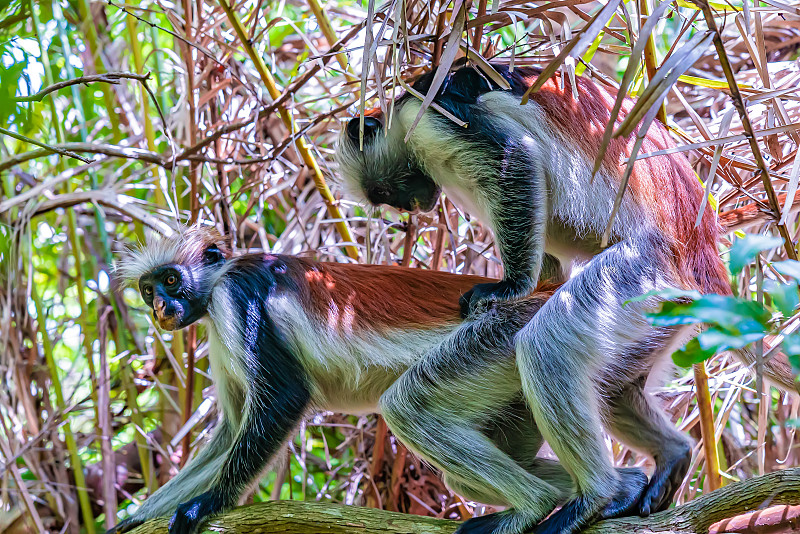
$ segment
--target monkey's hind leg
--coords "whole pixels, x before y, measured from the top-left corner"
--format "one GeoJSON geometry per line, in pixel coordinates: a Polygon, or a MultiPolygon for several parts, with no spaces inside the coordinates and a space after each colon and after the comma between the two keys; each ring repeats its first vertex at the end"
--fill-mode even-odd
{"type": "Polygon", "coordinates": [[[632,298],[668,284],[661,275],[665,267],[659,263],[665,254],[657,240],[643,236],[634,241],[618,243],[590,261],[583,271],[565,283],[517,335],[517,360],[524,394],[543,435],[575,482],[577,496],[535,529],[536,534],[569,534],[577,532],[606,515],[630,514],[638,511],[637,502],[648,481],[642,470],[616,471],[612,466],[604,440],[601,414],[606,400],[603,395],[603,374],[611,367],[618,368],[609,379],[624,383],[631,380],[630,373],[641,375],[641,371],[615,364],[624,354],[624,349],[646,340],[653,329],[641,313],[654,303],[629,302],[632,298]]]}
{"type": "Polygon", "coordinates": [[[519,325],[506,326],[506,332],[465,329],[428,354],[416,365],[403,374],[381,398],[380,408],[388,425],[395,435],[420,456],[441,469],[454,488],[480,500],[492,500],[488,504],[511,505],[510,509],[500,513],[467,520],[458,530],[458,534],[521,534],[531,528],[554,509],[565,498],[562,490],[531,474],[504,452],[480,429],[486,421],[502,411],[519,392],[519,382],[514,362],[511,336],[519,325]]]}
{"type": "Polygon", "coordinates": [[[520,534],[531,528],[550,512],[564,498],[561,490],[532,475],[495,445],[486,435],[476,428],[476,423],[471,416],[481,408],[476,397],[491,398],[491,394],[480,387],[473,389],[463,382],[445,381],[451,400],[450,404],[442,402],[442,392],[431,391],[441,380],[431,380],[406,373],[381,398],[380,407],[386,421],[393,433],[417,454],[442,470],[454,490],[489,504],[511,505],[513,508],[500,513],[468,520],[457,530],[458,534],[520,534]]]}
{"type": "MultiPolygon", "coordinates": [[[[507,454],[527,471],[533,475],[546,481],[561,491],[563,500],[573,495],[573,484],[570,475],[558,461],[537,457],[544,440],[529,408],[521,394],[509,406],[502,409],[499,414],[495,414],[483,428],[483,432],[495,443],[500,450],[507,454]]],[[[475,501],[487,504],[493,502],[474,498],[475,501]]]]}
{"type": "Polygon", "coordinates": [[[631,385],[609,404],[611,430],[620,441],[651,456],[655,462],[656,468],[639,502],[639,514],[643,516],[664,510],[669,507],[690,466],[692,454],[692,446],[689,437],[677,430],[648,394],[643,389],[643,383],[631,385]]]}

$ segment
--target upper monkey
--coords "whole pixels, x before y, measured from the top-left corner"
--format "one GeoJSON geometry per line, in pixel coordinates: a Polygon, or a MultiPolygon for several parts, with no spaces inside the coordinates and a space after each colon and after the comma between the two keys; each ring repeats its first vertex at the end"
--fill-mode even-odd
{"type": "MultiPolygon", "coordinates": [[[[669,286],[730,295],[729,278],[717,251],[719,227],[708,206],[698,227],[694,227],[704,192],[684,154],[679,153],[638,160],[611,229],[611,246],[604,250],[600,246],[635,138],[612,139],[596,177],[591,175],[607,122],[624,118],[631,102],[624,104],[620,118],[609,116],[616,95],[586,78],[578,78],[575,98],[570,81],[552,78],[522,106],[521,98],[538,76],[533,68],[494,67],[508,82],[511,90],[502,90],[474,68],[464,66],[448,74],[433,101],[468,125],[464,128],[429,108],[409,135],[422,103],[410,93],[397,98],[390,122],[378,110],[366,113],[362,151],[359,144],[359,118],[350,121],[340,139],[336,156],[346,187],[374,205],[383,204],[410,211],[432,208],[442,189],[454,202],[492,226],[505,269],[501,282],[478,284],[460,300],[465,313],[481,299],[507,299],[528,293],[540,277],[569,275],[573,262],[583,263],[583,269],[564,284],[516,336],[517,361],[525,397],[546,440],[574,479],[578,495],[535,529],[536,534],[572,533],[585,527],[621,485],[602,440],[601,420],[624,417],[630,425],[611,429],[616,434],[628,433],[629,444],[654,456],[656,468],[637,505],[641,515],[667,508],[688,467],[685,440],[652,421],[658,408],[634,386],[617,392],[624,402],[605,405],[596,398],[597,369],[614,367],[623,383],[637,382],[634,368],[612,364],[621,361],[654,362],[671,354],[692,332],[693,327],[653,328],[642,314],[659,304],[655,297],[643,302],[628,302],[634,297],[669,286]],[[556,258],[563,272],[542,272],[547,258],[556,258]]],[[[491,515],[473,520],[470,532],[501,533],[522,532],[534,526],[509,523],[504,517],[491,515]]],[[[645,153],[675,147],[663,125],[656,123],[648,130],[641,151],[645,153]]],[[[767,374],[785,389],[795,386],[785,359],[773,359],[767,374]]],[[[419,78],[412,87],[425,95],[434,75],[434,71],[419,78]]],[[[753,357],[743,350],[737,355],[747,361],[753,357]]]]}

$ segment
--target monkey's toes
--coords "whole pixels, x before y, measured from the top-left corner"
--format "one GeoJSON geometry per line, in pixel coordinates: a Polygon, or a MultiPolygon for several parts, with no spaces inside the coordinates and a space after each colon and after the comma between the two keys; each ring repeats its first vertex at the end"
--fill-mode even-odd
{"type": "Polygon", "coordinates": [[[640,500],[648,485],[648,479],[644,472],[637,468],[624,468],[618,470],[621,478],[616,494],[601,512],[600,519],[608,519],[633,515],[638,512],[640,500]]]}
{"type": "Polygon", "coordinates": [[[665,510],[669,507],[689,468],[691,460],[691,448],[688,453],[676,458],[670,462],[658,465],[641,500],[639,515],[646,518],[649,514],[665,510]]]}
{"type": "Polygon", "coordinates": [[[511,282],[503,280],[495,283],[485,283],[476,285],[459,299],[459,304],[461,309],[462,317],[482,313],[491,308],[493,301],[511,299],[518,295],[520,291],[516,285],[511,282]]]}

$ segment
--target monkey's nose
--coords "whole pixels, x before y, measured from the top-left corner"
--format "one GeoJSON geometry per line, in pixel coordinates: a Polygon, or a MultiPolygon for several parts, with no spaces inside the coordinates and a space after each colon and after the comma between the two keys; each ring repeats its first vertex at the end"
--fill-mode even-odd
{"type": "Polygon", "coordinates": [[[163,298],[156,296],[153,301],[153,308],[155,312],[159,319],[163,317],[166,306],[166,302],[163,298]]]}
{"type": "MultiPolygon", "coordinates": [[[[372,117],[364,117],[364,140],[367,141],[376,135],[383,126],[379,120],[372,117]]],[[[360,118],[356,117],[348,122],[347,129],[348,138],[355,143],[359,143],[360,118]]]]}

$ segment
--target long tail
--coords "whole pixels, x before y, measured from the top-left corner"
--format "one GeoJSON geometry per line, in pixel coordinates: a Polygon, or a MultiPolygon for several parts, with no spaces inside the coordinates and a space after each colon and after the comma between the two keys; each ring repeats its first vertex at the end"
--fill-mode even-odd
{"type": "MultiPolygon", "coordinates": [[[[787,357],[782,351],[766,360],[764,367],[764,376],[771,384],[783,391],[800,393],[800,386],[793,373],[787,357]]],[[[734,355],[755,374],[756,353],[748,348],[732,351],[734,355]]],[[[770,349],[765,342],[765,353],[770,349]]]]}
{"type": "MultiPolygon", "coordinates": [[[[758,203],[754,202],[744,206],[731,210],[720,213],[719,217],[719,221],[724,231],[729,232],[747,228],[756,224],[765,222],[769,220],[774,219],[774,215],[768,210],[763,209],[758,203]]],[[[793,212],[800,210],[800,190],[795,195],[790,211],[793,212]]],[[[785,193],[778,196],[778,202],[781,207],[785,205],[787,194],[785,193]]]]}

